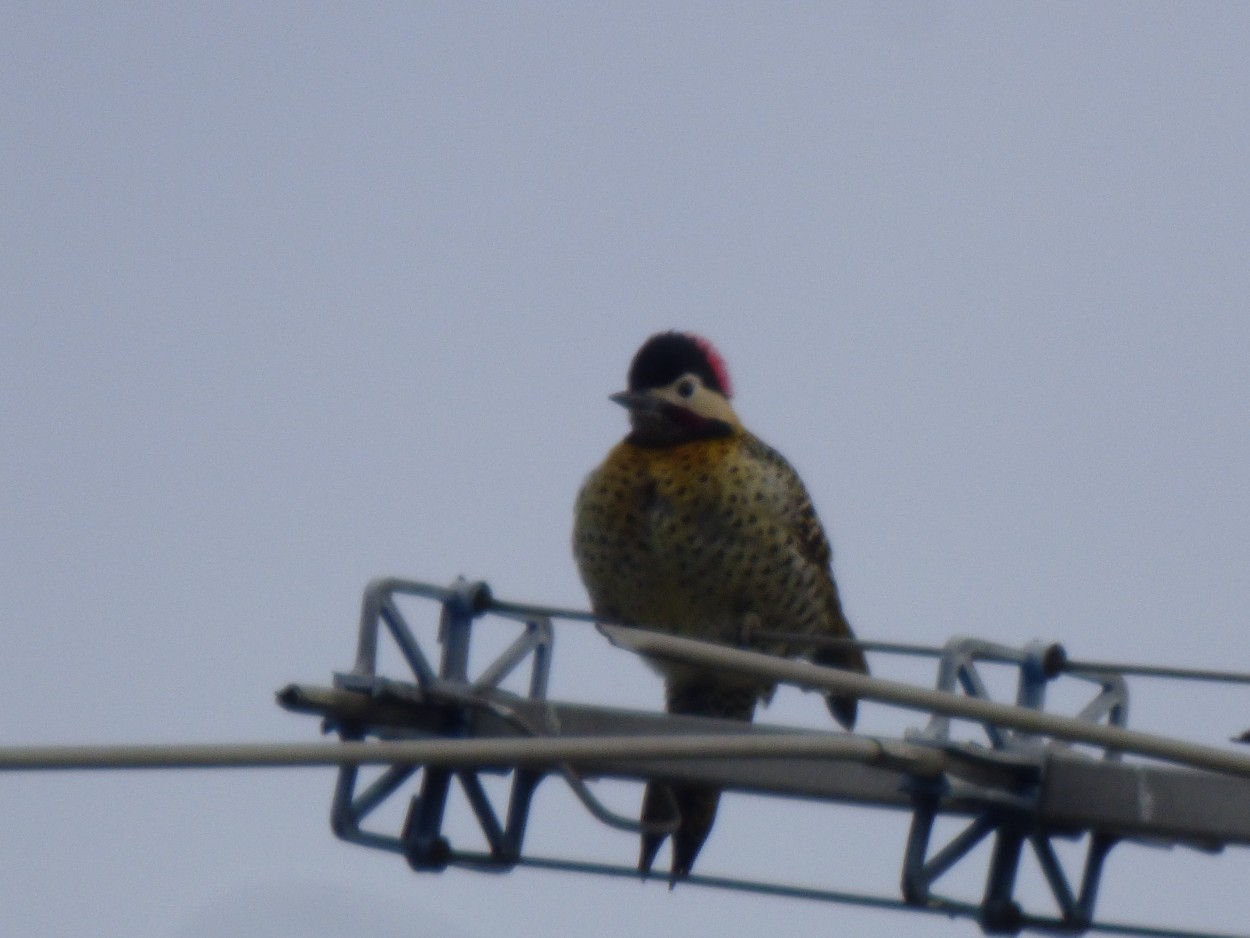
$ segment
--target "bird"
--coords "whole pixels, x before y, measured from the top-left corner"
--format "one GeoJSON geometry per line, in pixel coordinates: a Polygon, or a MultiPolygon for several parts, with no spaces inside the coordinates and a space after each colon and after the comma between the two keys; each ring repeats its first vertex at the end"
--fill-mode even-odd
{"type": "MultiPolygon", "coordinates": [[[[711,343],[697,334],[675,330],[653,334],[639,347],[628,368],[626,389],[609,397],[628,411],[630,430],[587,477],[575,500],[572,543],[574,557],[596,618],[793,658],[802,654],[816,663],[868,674],[864,652],[855,642],[812,644],[751,638],[755,632],[796,632],[810,637],[854,639],[831,569],[832,548],[805,486],[792,466],[775,450],[744,428],[731,403],[732,385],[727,365],[711,343]]],[[[650,781],[643,794],[639,873],[646,878],[667,835],[672,834],[669,888],[687,876],[713,825],[721,793],[715,786],[650,781]]],[[[664,676],[666,712],[752,721],[758,701],[772,699],[774,683],[670,662],[649,662],[664,676]]],[[[849,731],[854,726],[858,703],[854,696],[831,693],[826,702],[835,719],[849,731]]]]}

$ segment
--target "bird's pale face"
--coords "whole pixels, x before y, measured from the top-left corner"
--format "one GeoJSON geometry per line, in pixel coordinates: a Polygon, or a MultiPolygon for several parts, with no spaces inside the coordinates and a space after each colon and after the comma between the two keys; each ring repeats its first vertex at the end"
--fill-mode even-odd
{"type": "Polygon", "coordinates": [[[701,437],[727,435],[741,426],[727,398],[713,388],[707,387],[702,378],[694,373],[685,373],[665,386],[621,392],[611,395],[611,399],[629,410],[633,434],[638,441],[652,445],[663,445],[701,437]]]}

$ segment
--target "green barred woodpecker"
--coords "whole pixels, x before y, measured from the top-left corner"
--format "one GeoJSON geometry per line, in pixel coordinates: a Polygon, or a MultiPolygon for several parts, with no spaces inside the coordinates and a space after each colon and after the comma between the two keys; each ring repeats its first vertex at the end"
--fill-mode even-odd
{"type": "MultiPolygon", "coordinates": [[[[821,637],[853,638],[831,570],[831,546],[803,483],[786,459],[743,427],[730,404],[731,382],[723,359],[706,339],[676,331],[654,334],[639,349],[629,367],[627,389],[610,397],[629,411],[630,431],[586,480],[577,497],[572,549],[595,614],[609,620],[783,656],[805,655],[817,663],[868,674],[864,653],[854,645],[813,651],[804,644],[752,639],[752,633],[774,631],[821,637]]],[[[687,876],[712,827],[721,791],[710,785],[651,783],[646,788],[642,807],[643,833],[638,870],[647,875],[667,834],[656,832],[673,828],[670,885],[687,876]]],[[[668,662],[653,662],[665,679],[667,712],[751,721],[758,700],[770,700],[775,684],[668,662]]],[[[855,724],[857,699],[831,694],[826,700],[833,715],[848,730],[855,724]]]]}

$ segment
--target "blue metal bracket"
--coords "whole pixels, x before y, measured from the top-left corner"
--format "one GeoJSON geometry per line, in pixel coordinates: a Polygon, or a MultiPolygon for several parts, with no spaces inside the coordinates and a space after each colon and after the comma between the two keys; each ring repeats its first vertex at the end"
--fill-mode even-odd
{"type": "MultiPolygon", "coordinates": [[[[523,627],[517,639],[475,677],[469,675],[470,638],[474,621],[491,607],[491,594],[485,583],[459,580],[449,590],[390,578],[375,580],[366,588],[362,605],[355,666],[350,673],[335,675],[335,687],[366,693],[375,698],[418,699],[436,707],[441,717],[438,736],[466,736],[473,692],[494,689],[528,658],[530,662],[528,694],[530,700],[546,699],[554,632],[549,617],[498,615],[519,622],[523,627]],[[442,605],[438,639],[442,651],[437,673],[422,649],[395,599],[403,594],[438,600],[442,605]],[[415,678],[415,685],[382,679],[377,673],[379,643],[384,634],[392,640],[415,678]]],[[[395,764],[360,791],[358,767],[348,765],[340,770],[331,809],[331,827],[337,836],[352,843],[402,853],[415,870],[441,870],[451,863],[496,870],[510,869],[520,858],[530,802],[543,773],[515,769],[502,822],[476,771],[395,764]],[[442,830],[453,779],[459,784],[488,844],[487,852],[455,849],[442,830]],[[374,832],[363,825],[369,815],[420,770],[418,793],[412,797],[400,836],[374,832]]],[[[334,727],[345,740],[361,740],[373,728],[343,724],[334,727]]]]}
{"type": "MultiPolygon", "coordinates": [[[[934,715],[925,729],[908,734],[911,741],[934,745],[1017,770],[1015,790],[1005,794],[1000,788],[982,793],[986,809],[932,856],[929,851],[936,815],[937,796],[956,783],[960,794],[977,799],[976,784],[943,782],[941,791],[931,785],[914,787],[915,808],[903,863],[902,893],[909,904],[931,908],[968,908],[966,903],[934,894],[932,884],[988,838],[994,838],[985,889],[978,911],[978,921],[986,934],[1016,934],[1027,926],[1077,934],[1090,928],[1102,866],[1116,839],[1097,835],[1090,835],[1079,890],[1075,894],[1051,843],[1068,832],[1044,829],[1037,821],[1037,794],[1046,747],[1035,735],[983,725],[989,749],[951,739],[951,717],[934,715]],[[1016,879],[1026,843],[1031,848],[1055,901],[1059,917],[1027,913],[1014,898],[1016,879]]],[[[1065,672],[1066,656],[1062,646],[1033,642],[1022,650],[970,638],[956,638],[947,643],[942,654],[937,683],[938,690],[989,699],[989,693],[976,665],[982,661],[1013,665],[1019,670],[1015,705],[1042,710],[1048,684],[1065,672]]],[[[1093,722],[1106,720],[1117,727],[1125,725],[1127,714],[1127,687],[1121,675],[1111,673],[1069,672],[1071,677],[1098,685],[1097,693],[1075,716],[1093,722]]],[[[1104,758],[1119,759],[1119,753],[1106,752],[1104,758]]]]}

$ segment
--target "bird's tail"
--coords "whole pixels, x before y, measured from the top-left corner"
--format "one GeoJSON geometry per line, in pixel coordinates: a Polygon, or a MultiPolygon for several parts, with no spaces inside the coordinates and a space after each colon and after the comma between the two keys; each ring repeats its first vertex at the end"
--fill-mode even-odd
{"type": "MultiPolygon", "coordinates": [[[[811,659],[815,664],[847,670],[866,675],[870,673],[864,653],[859,647],[848,648],[822,649],[812,654],[811,659]]],[[[825,696],[827,705],[834,718],[847,730],[852,730],[856,721],[858,700],[855,696],[835,693],[831,693],[825,696]]],[[[846,637],[855,638],[848,625],[846,637]]]]}
{"type": "MultiPolygon", "coordinates": [[[[670,888],[689,874],[695,859],[711,830],[719,803],[720,789],[707,785],[683,785],[654,781],[647,784],[641,812],[642,822],[658,827],[677,823],[672,836],[672,860],[670,868],[670,888]]],[[[750,722],[760,691],[754,687],[720,685],[712,682],[670,683],[667,688],[667,709],[669,713],[718,717],[750,722]]],[[[658,852],[668,834],[649,832],[642,835],[638,869],[644,876],[649,873],[658,852]]]]}

